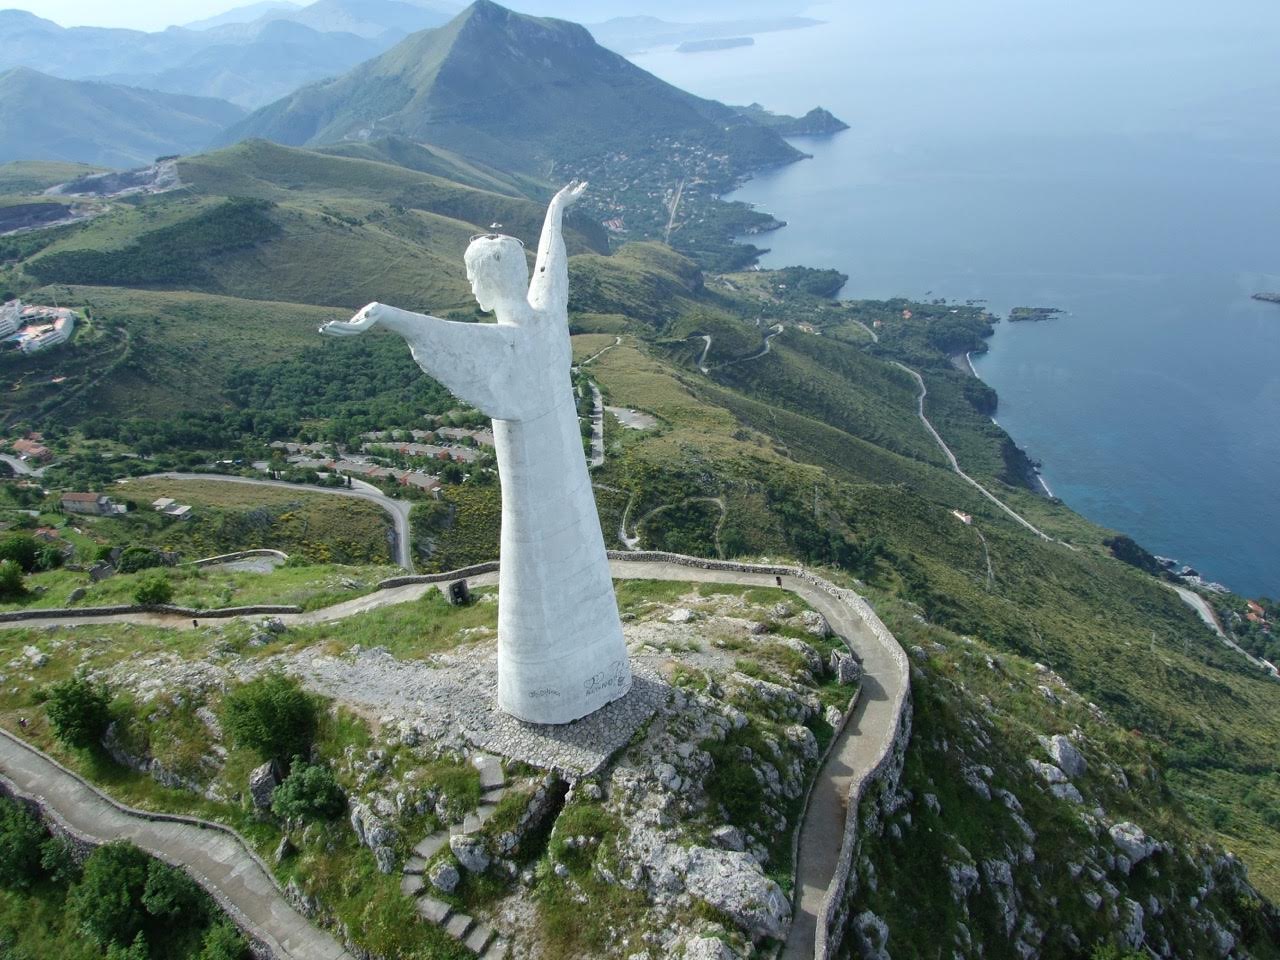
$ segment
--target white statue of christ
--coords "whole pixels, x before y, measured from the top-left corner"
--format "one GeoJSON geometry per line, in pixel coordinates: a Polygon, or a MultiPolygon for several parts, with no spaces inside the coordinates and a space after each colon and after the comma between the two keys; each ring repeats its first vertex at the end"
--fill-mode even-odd
{"type": "Polygon", "coordinates": [[[628,692],[631,675],[599,520],[584,455],[570,375],[567,254],[562,232],[564,210],[579,198],[587,184],[573,182],[558,193],[549,206],[531,283],[522,243],[511,237],[491,235],[474,238],[464,255],[468,278],[481,309],[496,314],[496,324],[453,322],[376,303],[368,304],[349,322],[330,322],[320,332],[335,336],[356,335],[378,324],[403,336],[420,368],[455,394],[493,419],[502,502],[499,590],[498,704],[501,709],[528,722],[558,724],[580,719],[628,692]]]}

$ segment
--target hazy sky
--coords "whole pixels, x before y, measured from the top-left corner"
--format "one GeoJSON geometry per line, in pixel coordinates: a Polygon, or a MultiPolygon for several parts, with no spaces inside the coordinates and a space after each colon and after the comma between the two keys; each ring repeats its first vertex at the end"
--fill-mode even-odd
{"type": "Polygon", "coordinates": [[[168,26],[201,19],[218,14],[241,4],[240,0],[129,0],[121,3],[107,4],[97,0],[30,0],[15,2],[11,0],[8,6],[24,9],[65,26],[99,26],[122,27],[146,30],[158,30],[168,26]]]}

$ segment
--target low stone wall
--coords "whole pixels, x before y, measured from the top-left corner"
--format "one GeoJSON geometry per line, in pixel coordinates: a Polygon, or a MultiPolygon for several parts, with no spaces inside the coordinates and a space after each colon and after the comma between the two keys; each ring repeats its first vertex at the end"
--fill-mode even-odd
{"type": "Polygon", "coordinates": [[[457,580],[488,573],[496,572],[499,568],[499,564],[496,560],[450,571],[435,574],[407,575],[390,578],[379,582],[375,588],[379,591],[407,585],[436,583],[457,580]]]}
{"type": "MultiPolygon", "coordinates": [[[[230,827],[192,817],[139,810],[119,803],[47,754],[0,728],[0,735],[36,754],[67,776],[77,781],[95,794],[103,801],[127,816],[153,822],[179,823],[200,829],[214,830],[233,837],[243,849],[245,855],[253,859],[276,887],[280,895],[285,897],[271,870],[239,833],[230,827]]],[[[103,842],[74,828],[41,796],[31,796],[20,790],[14,782],[0,773],[0,793],[22,804],[38,816],[52,835],[65,838],[71,843],[75,855],[81,862],[103,842]]],[[[210,896],[247,938],[254,960],[278,960],[277,954],[239,909],[207,878],[190,870],[185,864],[160,856],[166,863],[187,872],[210,896]]]]}
{"type": "Polygon", "coordinates": [[[0,613],[0,622],[13,622],[67,618],[89,618],[141,613],[154,613],[193,618],[216,619],[244,616],[283,614],[295,614],[303,612],[301,607],[294,605],[255,605],[204,610],[168,605],[134,605],[123,605],[69,608],[50,608],[0,613]]]}

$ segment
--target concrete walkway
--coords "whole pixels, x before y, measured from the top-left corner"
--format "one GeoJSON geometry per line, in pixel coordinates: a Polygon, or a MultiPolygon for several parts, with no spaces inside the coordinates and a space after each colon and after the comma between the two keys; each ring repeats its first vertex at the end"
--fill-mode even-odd
{"type": "Polygon", "coordinates": [[[355,960],[333,937],[314,926],[287,902],[267,868],[231,830],[191,818],[160,818],[120,805],[49,757],[0,728],[0,767],[6,787],[41,804],[76,835],[97,844],[126,838],[151,855],[186,870],[241,927],[272,950],[277,960],[355,960]]]}

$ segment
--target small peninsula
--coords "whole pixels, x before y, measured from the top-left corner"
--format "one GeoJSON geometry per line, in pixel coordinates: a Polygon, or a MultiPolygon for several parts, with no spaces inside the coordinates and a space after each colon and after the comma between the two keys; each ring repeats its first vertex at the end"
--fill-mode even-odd
{"type": "Polygon", "coordinates": [[[1252,299],[1260,301],[1280,304],[1280,293],[1272,292],[1260,292],[1252,295],[1252,299]]]}
{"type": "Polygon", "coordinates": [[[699,53],[716,51],[754,45],[755,41],[753,37],[735,37],[688,41],[680,43],[676,48],[676,52],[683,53],[699,53]]]}
{"type": "Polygon", "coordinates": [[[1009,322],[1040,322],[1049,320],[1062,313],[1062,309],[1049,307],[1016,307],[1011,310],[1008,318],[1009,322]]]}
{"type": "Polygon", "coordinates": [[[794,117],[769,111],[759,103],[753,103],[744,107],[734,107],[738,112],[759,124],[770,128],[784,137],[801,136],[822,136],[829,135],[849,129],[849,125],[822,107],[816,107],[801,117],[794,117]]]}

